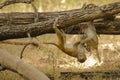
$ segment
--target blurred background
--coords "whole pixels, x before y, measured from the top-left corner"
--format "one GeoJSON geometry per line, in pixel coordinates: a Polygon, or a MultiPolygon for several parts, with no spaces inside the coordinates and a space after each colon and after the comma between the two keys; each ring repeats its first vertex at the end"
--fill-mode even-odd
{"type": "MultiPolygon", "coordinates": [[[[101,5],[102,5],[114,2],[120,1],[120,0],[98,0],[100,1],[96,0],[34,0],[34,3],[37,8],[39,12],[43,12],[54,11],[62,11],[66,10],[75,9],[81,8],[82,4],[86,2],[87,3],[93,3],[100,6],[101,5]]],[[[18,4],[19,3],[7,6],[0,10],[0,12],[32,12],[33,11],[33,7],[32,9],[31,5],[27,4],[29,5],[25,4],[20,4],[22,3],[18,4]]],[[[1,2],[6,0],[0,0],[0,2],[1,2]]]]}
{"type": "MultiPolygon", "coordinates": [[[[119,64],[120,58],[120,35],[100,35],[99,40],[99,52],[102,58],[102,62],[98,68],[96,65],[97,61],[95,58],[94,53],[89,57],[85,63],[79,63],[76,59],[65,54],[57,48],[56,47],[51,45],[47,45],[41,44],[39,48],[35,47],[31,45],[26,48],[24,52],[24,57],[23,59],[24,61],[33,65],[45,73],[50,74],[56,77],[56,80],[58,80],[59,74],[59,73],[63,71],[78,72],[85,71],[104,70],[113,70],[120,69],[120,62],[119,64]]],[[[110,3],[120,1],[120,0],[79,0],[34,0],[34,3],[38,10],[38,12],[45,12],[62,11],[66,10],[77,9],[81,8],[82,4],[86,2],[87,3],[93,3],[99,6],[110,3]]],[[[7,6],[2,9],[0,9],[0,13],[20,12],[35,12],[30,4],[17,3],[19,4],[14,4],[7,6]]],[[[19,57],[21,51],[24,46],[25,45],[20,45],[8,44],[0,43],[0,48],[4,49],[10,52],[17,57],[19,57]]],[[[40,40],[33,39],[33,41],[40,43],[47,42],[57,42],[57,38],[55,34],[46,34],[36,37],[40,40]]],[[[4,71],[0,72],[0,80],[22,80],[22,78],[16,74],[12,72],[8,71],[4,71]]],[[[79,39],[79,35],[67,35],[67,39],[68,43],[73,43],[79,39]]],[[[18,42],[29,42],[29,39],[27,38],[23,38],[25,39],[13,39],[9,41],[18,42]]],[[[0,0],[0,2],[4,1],[5,0],[0,0]]],[[[72,79],[75,80],[77,79],[72,79]]]]}

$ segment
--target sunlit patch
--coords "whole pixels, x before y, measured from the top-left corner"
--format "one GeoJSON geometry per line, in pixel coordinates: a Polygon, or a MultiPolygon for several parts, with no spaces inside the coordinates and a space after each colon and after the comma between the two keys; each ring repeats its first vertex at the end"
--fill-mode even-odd
{"type": "Polygon", "coordinates": [[[86,68],[94,66],[97,62],[94,58],[95,57],[92,56],[88,57],[88,58],[84,64],[85,64],[85,67],[83,68],[86,68]]]}
{"type": "Polygon", "coordinates": [[[120,46],[120,42],[116,42],[117,45],[120,46]]]}
{"type": "Polygon", "coordinates": [[[62,68],[63,68],[63,67],[67,69],[68,68],[73,67],[79,69],[83,69],[92,67],[96,66],[100,66],[103,62],[99,63],[98,60],[95,59],[93,55],[91,55],[91,57],[90,55],[84,63],[81,63],[74,59],[70,62],[68,60],[68,64],[60,65],[58,66],[62,68]]]}
{"type": "Polygon", "coordinates": [[[65,3],[66,0],[61,0],[61,3],[65,3]]]}
{"type": "Polygon", "coordinates": [[[43,12],[43,11],[42,7],[39,7],[38,10],[39,12],[43,12]]]}

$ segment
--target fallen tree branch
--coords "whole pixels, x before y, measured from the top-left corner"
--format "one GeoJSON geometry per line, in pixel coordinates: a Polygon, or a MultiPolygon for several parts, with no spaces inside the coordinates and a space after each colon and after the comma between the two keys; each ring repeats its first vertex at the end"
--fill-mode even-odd
{"type": "MultiPolygon", "coordinates": [[[[22,25],[27,24],[34,23],[34,17],[35,13],[25,12],[27,13],[21,12],[13,12],[11,13],[0,13],[0,26],[6,25],[7,22],[11,23],[11,25],[22,25]]],[[[84,11],[84,9],[75,9],[71,10],[57,12],[44,12],[38,13],[38,19],[39,17],[38,22],[46,21],[52,19],[54,19],[56,17],[66,15],[67,16],[69,14],[74,12],[75,14],[75,12],[79,14],[82,13],[83,15],[83,16],[88,14],[89,15],[89,11],[91,11],[91,9],[89,10],[84,11]]],[[[104,13],[105,12],[102,13],[101,10],[97,8],[95,11],[101,12],[103,15],[104,13]]],[[[90,12],[90,13],[94,15],[94,13],[95,15],[94,10],[93,11],[92,9],[93,13],[90,12]]],[[[103,17],[111,16],[109,15],[105,14],[107,15],[103,17]]],[[[103,6],[99,7],[101,8],[105,7],[103,6]]],[[[119,9],[118,12],[119,14],[119,9]]]]}
{"type": "MultiPolygon", "coordinates": [[[[120,13],[120,2],[116,2],[114,3],[102,6],[98,8],[95,8],[83,10],[80,9],[80,10],[73,11],[68,14],[64,15],[63,15],[60,17],[58,22],[59,28],[66,28],[79,23],[92,20],[110,16],[112,16],[112,15],[120,13]]],[[[22,38],[27,37],[27,33],[31,33],[30,34],[32,37],[48,33],[52,33],[53,31],[52,27],[54,22],[54,19],[49,19],[46,21],[35,23],[30,24],[26,25],[17,25],[19,26],[13,25],[4,25],[0,27],[0,40],[3,40],[17,38],[22,38]]],[[[110,23],[110,26],[112,22],[106,24],[108,25],[107,27],[105,22],[105,24],[101,24],[101,26],[99,27],[95,27],[98,28],[98,29],[103,26],[102,30],[98,31],[98,33],[108,34],[112,33],[110,34],[120,34],[119,26],[117,25],[112,25],[112,27],[109,26],[110,23]],[[104,25],[106,27],[103,27],[104,25]],[[111,32],[108,32],[109,30],[111,32]],[[106,31],[107,29],[108,31],[106,31]]]]}
{"type": "MultiPolygon", "coordinates": [[[[4,26],[0,27],[0,33],[1,31],[0,35],[0,39],[1,41],[3,40],[17,38],[21,38],[28,37],[27,34],[28,31],[32,37],[35,36],[37,36],[48,33],[54,33],[52,26],[52,22],[54,22],[54,20],[50,20],[48,21],[42,22],[31,24],[26,25],[12,26],[8,27],[10,26],[4,26]]],[[[98,35],[99,34],[120,34],[120,20],[115,19],[117,20],[108,22],[100,23],[95,23],[98,35]]],[[[72,31],[68,33],[71,34],[69,33],[73,34],[77,34],[80,33],[80,27],[84,25],[85,24],[79,24],[72,26],[74,27],[72,31]]],[[[67,29],[71,28],[71,26],[66,28],[66,26],[58,26],[61,28],[66,31],[68,31],[64,29],[66,29],[69,28],[67,29]]]]}
{"type": "Polygon", "coordinates": [[[120,77],[120,73],[119,75],[120,71],[120,70],[105,70],[103,71],[90,71],[76,72],[61,72],[61,76],[60,77],[65,80],[66,80],[73,77],[74,75],[74,77],[78,77],[84,79],[97,80],[98,78],[99,77],[101,80],[106,79],[104,80],[108,79],[109,80],[114,78],[114,80],[119,79],[120,77]],[[97,78],[94,77],[96,77],[97,75],[97,78]]]}
{"type": "Polygon", "coordinates": [[[49,78],[37,69],[32,66],[32,65],[25,63],[20,59],[11,55],[9,55],[11,54],[6,51],[1,49],[0,50],[0,64],[4,66],[6,69],[14,72],[27,79],[28,80],[49,80],[51,79],[47,79],[49,78]]]}

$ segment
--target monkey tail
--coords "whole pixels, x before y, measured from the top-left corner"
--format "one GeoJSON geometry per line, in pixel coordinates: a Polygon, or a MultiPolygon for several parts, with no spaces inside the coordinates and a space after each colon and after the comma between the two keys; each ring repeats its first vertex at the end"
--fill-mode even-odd
{"type": "Polygon", "coordinates": [[[23,57],[23,53],[27,46],[31,45],[32,44],[32,45],[37,47],[40,46],[36,43],[32,42],[32,43],[27,43],[23,48],[20,54],[20,59],[24,58],[23,57]]]}

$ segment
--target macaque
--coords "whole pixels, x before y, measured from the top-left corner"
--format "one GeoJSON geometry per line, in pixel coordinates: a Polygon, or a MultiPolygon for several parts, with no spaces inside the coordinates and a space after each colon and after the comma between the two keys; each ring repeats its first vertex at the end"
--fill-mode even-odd
{"type": "Polygon", "coordinates": [[[99,62],[101,62],[100,56],[98,50],[98,38],[95,27],[93,23],[93,21],[89,21],[88,23],[87,21],[87,27],[86,25],[83,29],[83,33],[84,33],[82,38],[81,39],[80,43],[85,45],[88,47],[86,49],[91,52],[91,50],[96,50],[96,55],[98,59],[99,62]]]}
{"type": "Polygon", "coordinates": [[[64,52],[65,53],[69,55],[70,56],[75,57],[79,60],[78,61],[82,63],[86,61],[85,49],[84,46],[79,42],[81,41],[79,41],[72,45],[73,44],[67,44],[66,41],[66,37],[64,32],[59,30],[57,27],[58,26],[57,21],[58,23],[58,19],[59,18],[55,19],[55,21],[53,25],[53,29],[54,29],[58,38],[58,43],[57,44],[55,43],[44,43],[46,44],[50,44],[54,45],[64,52]]]}

